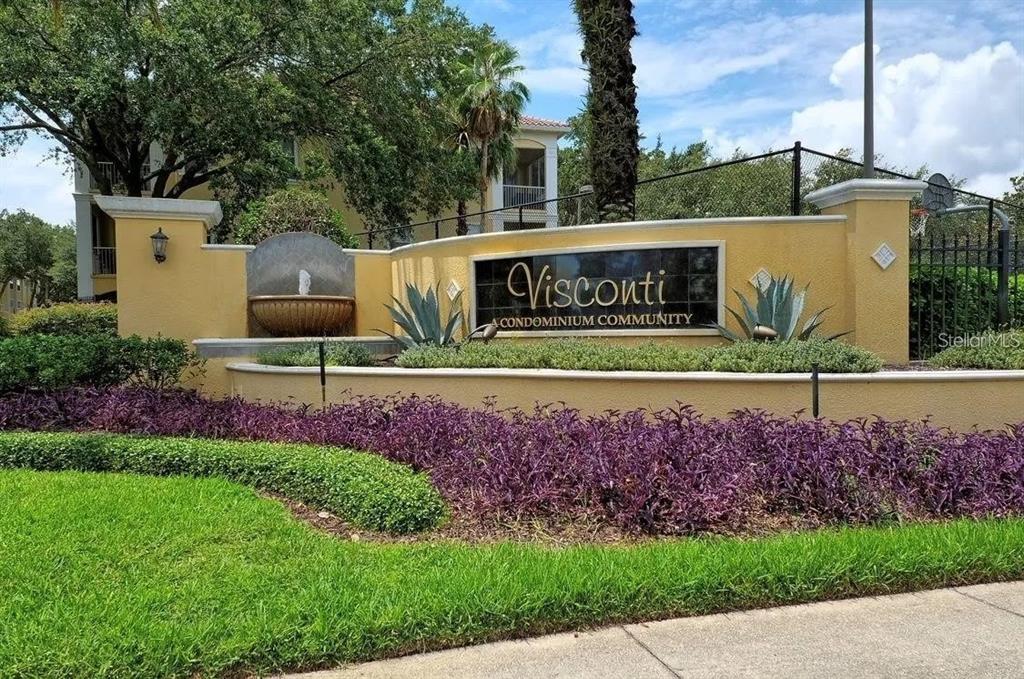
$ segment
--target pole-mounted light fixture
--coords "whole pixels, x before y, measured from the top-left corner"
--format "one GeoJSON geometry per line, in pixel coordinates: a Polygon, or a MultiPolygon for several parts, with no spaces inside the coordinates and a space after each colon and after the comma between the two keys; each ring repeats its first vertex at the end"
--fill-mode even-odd
{"type": "Polygon", "coordinates": [[[151,235],[151,240],[154,258],[156,262],[161,263],[166,260],[166,250],[169,237],[162,232],[162,227],[159,227],[157,232],[151,235]]]}

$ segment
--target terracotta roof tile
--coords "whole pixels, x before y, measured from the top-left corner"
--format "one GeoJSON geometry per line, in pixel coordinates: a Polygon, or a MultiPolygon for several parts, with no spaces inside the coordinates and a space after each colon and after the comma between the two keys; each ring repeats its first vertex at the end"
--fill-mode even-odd
{"type": "Polygon", "coordinates": [[[535,127],[565,128],[569,127],[567,123],[562,121],[528,115],[521,115],[520,119],[521,125],[535,127]]]}

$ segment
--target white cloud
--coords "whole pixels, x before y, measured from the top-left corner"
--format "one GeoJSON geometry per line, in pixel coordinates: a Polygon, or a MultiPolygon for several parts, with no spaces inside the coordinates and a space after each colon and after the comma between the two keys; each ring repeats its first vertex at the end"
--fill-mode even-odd
{"type": "Polygon", "coordinates": [[[586,91],[586,75],[581,61],[582,39],[575,30],[547,29],[530,35],[522,40],[514,42],[525,68],[523,81],[532,91],[560,93],[569,96],[580,96],[586,91]]]}
{"type": "MultiPolygon", "coordinates": [[[[980,48],[959,59],[945,59],[934,53],[919,53],[876,68],[875,149],[885,157],[884,163],[913,169],[926,163],[931,170],[968,178],[977,187],[984,185],[989,193],[1000,193],[1009,186],[1008,176],[1024,170],[1024,58],[1007,42],[980,48]]],[[[862,45],[849,50],[835,63],[829,80],[843,93],[841,98],[824,100],[793,113],[787,138],[802,140],[807,146],[832,151],[842,147],[861,148],[863,107],[862,86],[856,82],[860,77],[850,55],[864,54],[862,45]]]]}
{"type": "Polygon", "coordinates": [[[656,97],[673,96],[704,89],[725,77],[740,73],[756,71],[766,67],[777,65],[791,53],[792,45],[779,45],[754,53],[730,55],[705,51],[702,43],[667,43],[640,37],[633,42],[633,56],[636,67],[636,79],[638,92],[641,96],[656,97]]]}
{"type": "MultiPolygon", "coordinates": [[[[834,86],[839,88],[847,95],[861,95],[863,91],[864,57],[864,44],[862,43],[849,49],[833,64],[829,78],[829,82],[834,86]]],[[[873,51],[876,61],[880,50],[879,45],[875,45],[873,51]]]]}
{"type": "MultiPolygon", "coordinates": [[[[960,58],[943,58],[931,51],[876,64],[875,148],[883,157],[882,165],[912,170],[926,164],[930,170],[965,178],[969,189],[987,195],[999,196],[1009,188],[1009,177],[1024,174],[1024,58],[1010,43],[982,47],[960,58]]],[[[725,157],[738,148],[750,152],[789,147],[797,138],[809,147],[828,152],[850,147],[859,153],[863,139],[863,44],[848,49],[833,65],[828,79],[840,96],[812,103],[793,112],[787,124],[737,132],[729,130],[729,122],[743,118],[725,113],[717,117],[714,109],[697,107],[687,111],[689,122],[699,121],[702,137],[710,142],[716,153],[725,157]]],[[[754,98],[753,106],[771,107],[771,102],[754,98]]]]}
{"type": "MultiPolygon", "coordinates": [[[[786,43],[771,45],[737,52],[720,42],[721,34],[716,31],[698,40],[664,41],[641,35],[633,40],[632,53],[636,69],[636,82],[639,96],[658,98],[674,96],[701,90],[730,75],[755,71],[778,64],[793,55],[794,45],[786,43]]],[[[586,87],[586,72],[581,59],[582,38],[575,30],[547,29],[515,43],[525,66],[524,81],[532,90],[568,94],[584,94],[586,87]]]]}
{"type": "Polygon", "coordinates": [[[24,209],[51,223],[64,224],[74,221],[73,179],[54,161],[44,159],[49,146],[43,139],[30,139],[14,154],[0,158],[0,209],[15,210],[24,209]]]}

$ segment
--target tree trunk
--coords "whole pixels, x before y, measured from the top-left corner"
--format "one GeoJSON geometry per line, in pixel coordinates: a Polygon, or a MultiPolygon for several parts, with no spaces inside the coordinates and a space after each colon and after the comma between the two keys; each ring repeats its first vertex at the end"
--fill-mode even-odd
{"type": "Polygon", "coordinates": [[[460,199],[457,204],[457,229],[456,231],[457,235],[466,235],[468,232],[468,225],[466,215],[467,210],[466,207],[466,201],[460,199]]]}
{"type": "MultiPolygon", "coordinates": [[[[480,213],[486,212],[486,196],[488,172],[487,171],[489,142],[485,140],[481,145],[481,158],[480,181],[479,194],[480,192],[480,213]]],[[[487,214],[480,214],[480,220],[481,232],[488,232],[491,230],[486,225],[487,214]]]]}
{"type": "Polygon", "coordinates": [[[584,41],[582,57],[589,70],[589,87],[587,107],[592,123],[592,146],[590,152],[591,175],[599,222],[629,221],[635,217],[635,198],[639,152],[638,113],[636,106],[635,70],[629,46],[636,32],[632,0],[574,0],[584,41]]]}

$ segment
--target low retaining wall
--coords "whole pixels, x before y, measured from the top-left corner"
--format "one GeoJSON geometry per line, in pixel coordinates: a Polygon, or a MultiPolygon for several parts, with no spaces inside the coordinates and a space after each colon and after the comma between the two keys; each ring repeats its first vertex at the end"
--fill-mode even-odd
{"type": "MultiPolygon", "coordinates": [[[[705,415],[721,417],[741,408],[761,408],[783,416],[812,409],[810,374],[678,373],[487,369],[327,368],[327,402],[341,402],[355,395],[387,395],[395,393],[429,395],[476,408],[488,397],[496,397],[497,407],[531,409],[537,404],[562,403],[588,413],[639,408],[663,409],[680,403],[690,405],[705,415]]],[[[822,374],[820,388],[821,415],[838,421],[877,415],[889,419],[929,419],[936,424],[960,430],[995,428],[1024,420],[1024,371],[895,371],[866,374],[822,374]]],[[[228,363],[230,393],[252,401],[321,404],[319,368],[278,367],[247,363],[228,363]]]]}

